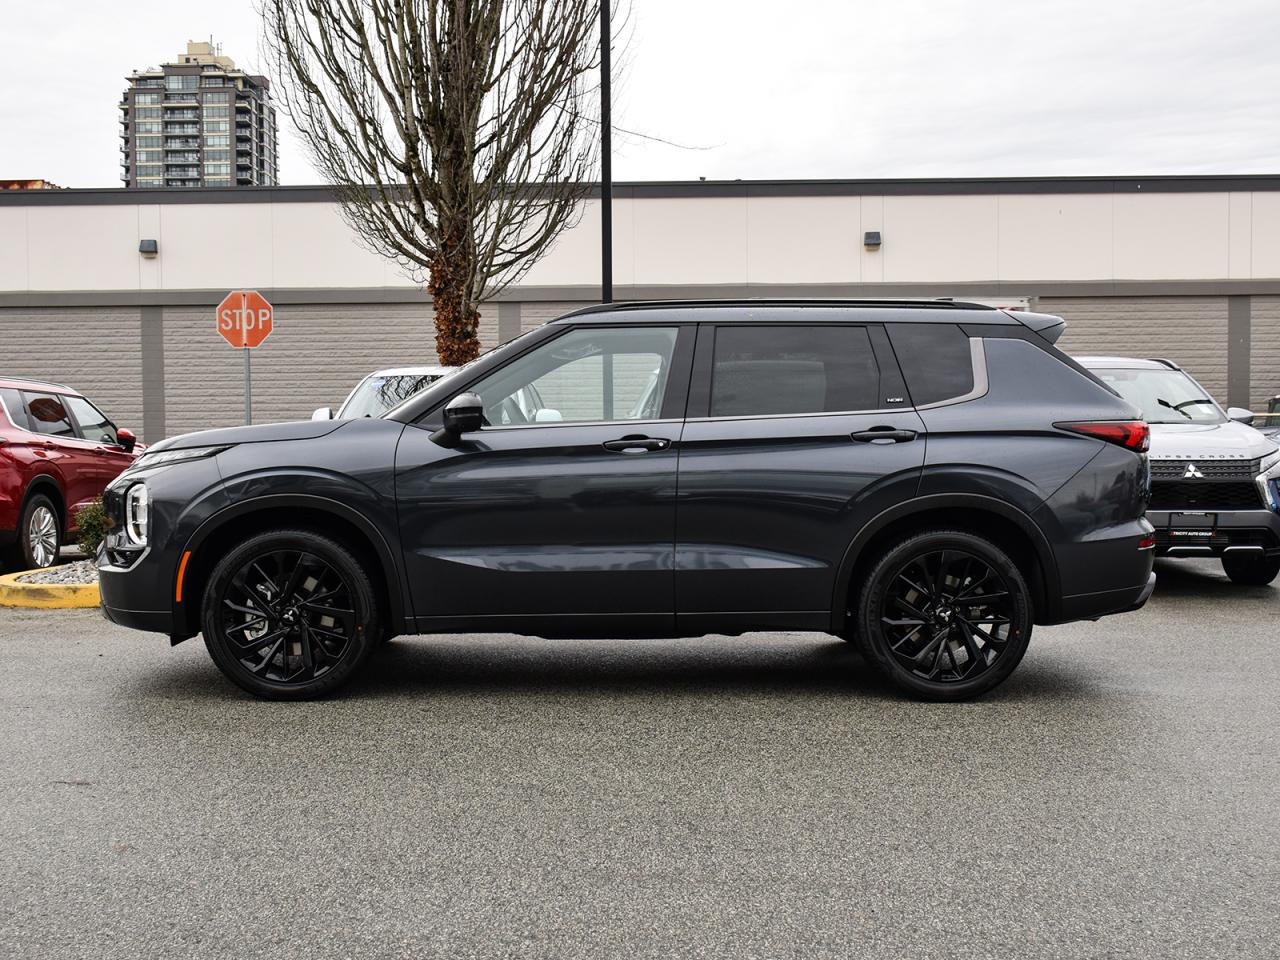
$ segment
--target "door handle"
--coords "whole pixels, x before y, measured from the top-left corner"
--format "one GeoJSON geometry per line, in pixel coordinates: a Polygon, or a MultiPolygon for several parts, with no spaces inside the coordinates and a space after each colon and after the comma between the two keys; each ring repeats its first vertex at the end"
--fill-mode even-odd
{"type": "Polygon", "coordinates": [[[633,436],[604,442],[603,447],[609,451],[627,454],[634,454],[664,450],[670,446],[670,441],[666,439],[640,436],[633,436]]]}
{"type": "Polygon", "coordinates": [[[899,429],[887,426],[877,426],[864,431],[853,432],[850,436],[854,442],[882,444],[908,442],[913,441],[917,435],[917,431],[906,429],[899,429]]]}

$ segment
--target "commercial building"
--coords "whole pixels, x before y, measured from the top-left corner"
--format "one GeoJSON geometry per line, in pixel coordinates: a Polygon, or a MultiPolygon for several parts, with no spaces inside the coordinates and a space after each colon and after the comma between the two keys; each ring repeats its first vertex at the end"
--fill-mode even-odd
{"type": "MultiPolygon", "coordinates": [[[[1070,352],[1168,356],[1184,364],[1224,402],[1258,408],[1280,391],[1280,176],[1227,177],[644,183],[616,185],[614,215],[616,299],[746,296],[951,297],[1014,303],[1065,316],[1069,330],[1060,345],[1070,352]]],[[[66,381],[90,392],[120,421],[152,440],[174,433],[238,423],[243,409],[241,356],[215,333],[213,308],[231,288],[257,288],[275,305],[275,330],[253,357],[255,419],[303,419],[315,406],[337,404],[358,378],[374,368],[435,360],[430,299],[392,263],[359,244],[327,187],[244,190],[73,190],[0,193],[0,372],[66,381]]],[[[482,310],[481,340],[493,345],[599,296],[599,204],[588,198],[579,221],[523,279],[482,310]]]]}
{"type": "Polygon", "coordinates": [[[126,187],[167,188],[269,186],[278,183],[276,120],[267,78],[243,72],[210,42],[187,43],[187,52],[175,62],[132,73],[120,104],[122,179],[126,187]]]}

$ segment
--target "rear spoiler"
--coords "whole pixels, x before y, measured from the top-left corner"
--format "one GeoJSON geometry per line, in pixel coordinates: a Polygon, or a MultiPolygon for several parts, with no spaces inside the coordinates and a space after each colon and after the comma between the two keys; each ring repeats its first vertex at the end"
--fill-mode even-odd
{"type": "Polygon", "coordinates": [[[1064,320],[1059,316],[1020,311],[1006,311],[1007,315],[1017,320],[1051,344],[1055,344],[1065,331],[1066,325],[1064,320]]]}

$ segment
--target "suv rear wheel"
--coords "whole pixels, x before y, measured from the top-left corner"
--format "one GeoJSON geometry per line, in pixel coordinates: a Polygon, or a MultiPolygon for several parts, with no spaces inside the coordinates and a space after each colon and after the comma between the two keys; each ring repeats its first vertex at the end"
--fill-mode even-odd
{"type": "Polygon", "coordinates": [[[202,627],[206,645],[215,663],[230,680],[256,696],[279,700],[301,700],[324,696],[348,680],[359,669],[382,635],[376,590],[360,562],[343,544],[307,530],[275,530],[256,535],[237,546],[217,563],[209,578],[203,598],[202,627]]]}
{"type": "Polygon", "coordinates": [[[877,561],[862,586],[856,608],[856,636],[866,659],[895,683],[919,697],[936,700],[961,700],[982,694],[1005,680],[1022,660],[1032,633],[1032,607],[1026,580],[1012,559],[997,545],[967,532],[942,530],[915,534],[890,547],[877,561]]]}
{"type": "Polygon", "coordinates": [[[1262,586],[1270,584],[1280,573],[1280,557],[1267,558],[1266,556],[1227,554],[1222,557],[1222,565],[1227,576],[1236,584],[1262,586]]]}

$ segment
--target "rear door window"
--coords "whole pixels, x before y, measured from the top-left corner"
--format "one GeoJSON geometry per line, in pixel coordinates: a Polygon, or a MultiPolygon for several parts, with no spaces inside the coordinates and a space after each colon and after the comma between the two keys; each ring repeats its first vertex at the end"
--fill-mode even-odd
{"type": "Polygon", "coordinates": [[[917,407],[953,399],[969,394],[974,388],[972,350],[969,337],[956,324],[914,323],[887,324],[887,329],[900,366],[905,376],[912,402],[917,407]]]}
{"type": "Polygon", "coordinates": [[[710,391],[710,417],[730,417],[815,414],[879,409],[879,401],[879,370],[866,329],[858,326],[789,324],[776,326],[728,325],[716,329],[710,391]]]}
{"type": "Polygon", "coordinates": [[[24,392],[23,396],[28,418],[29,430],[47,435],[69,438],[76,438],[76,431],[64,402],[64,398],[59,395],[24,392]]]}

